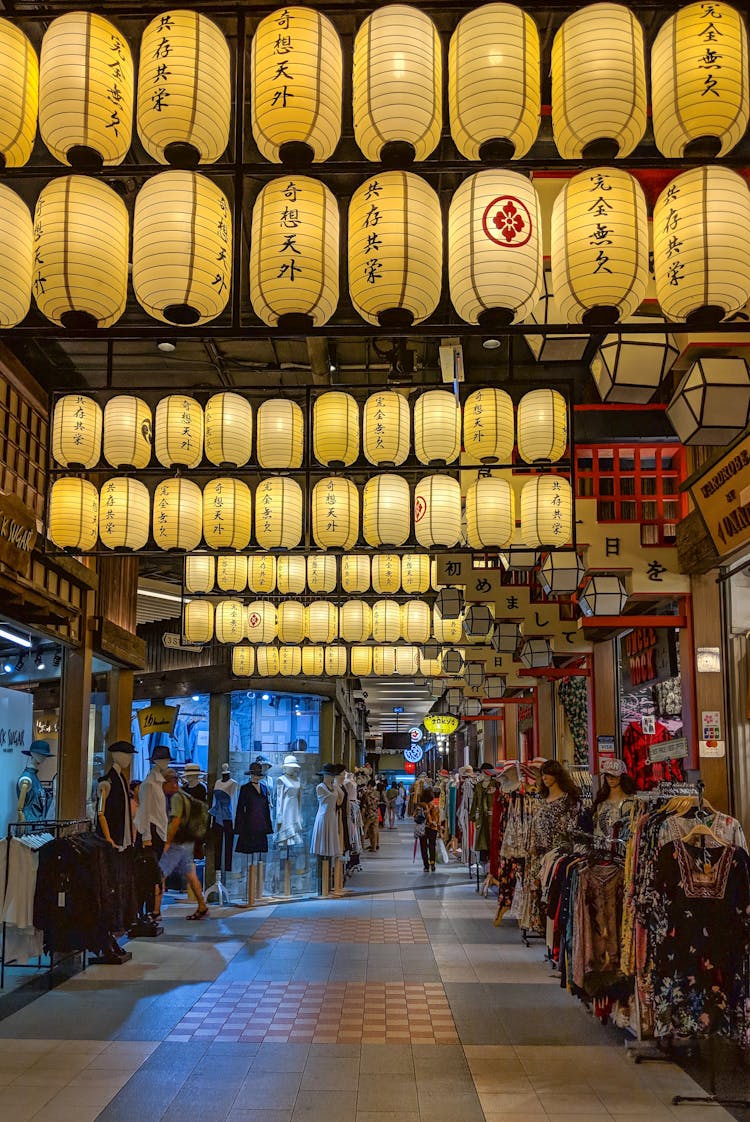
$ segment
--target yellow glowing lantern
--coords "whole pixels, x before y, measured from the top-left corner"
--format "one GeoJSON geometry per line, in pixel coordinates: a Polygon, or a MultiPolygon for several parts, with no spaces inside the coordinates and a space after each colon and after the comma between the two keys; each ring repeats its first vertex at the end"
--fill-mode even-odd
{"type": "Polygon", "coordinates": [[[337,203],[331,191],[322,183],[304,176],[286,176],[263,186],[254,205],[250,249],[250,295],[254,311],[264,323],[287,330],[300,332],[325,324],[336,310],[339,296],[339,215],[337,203]],[[290,211],[294,212],[295,218],[289,218],[290,211]]]}
{"type": "Polygon", "coordinates": [[[99,498],[99,538],[106,548],[131,551],[144,549],[148,540],[150,523],[150,497],[147,488],[138,480],[126,477],[108,479],[102,486],[99,498]]]}
{"type": "Polygon", "coordinates": [[[565,398],[556,390],[548,389],[537,389],[524,394],[519,401],[517,419],[517,443],[519,456],[527,463],[540,463],[555,462],[563,456],[567,447],[568,434],[567,429],[567,410],[565,398]]]}
{"type": "Polygon", "coordinates": [[[258,545],[264,549],[292,549],[300,545],[302,534],[303,495],[299,484],[294,480],[282,477],[264,479],[258,486],[255,497],[255,534],[258,545]]]}
{"type": "Polygon", "coordinates": [[[259,466],[265,469],[297,469],[301,466],[304,446],[304,419],[302,410],[298,404],[287,399],[276,398],[263,401],[257,412],[257,454],[259,466]]]}
{"type": "Polygon", "coordinates": [[[196,468],[202,460],[204,435],[204,417],[202,407],[195,398],[185,394],[175,394],[161,398],[157,405],[154,430],[154,446],[157,459],[166,467],[196,468]]]}
{"type": "Polygon", "coordinates": [[[371,647],[361,646],[353,646],[350,651],[350,672],[353,677],[367,677],[371,675],[373,670],[373,651],[371,647]]]}
{"type": "Polygon", "coordinates": [[[246,638],[246,616],[244,604],[238,600],[232,599],[221,601],[216,605],[215,614],[215,637],[218,642],[228,644],[236,644],[246,638]]]}
{"type": "Polygon", "coordinates": [[[302,674],[306,677],[319,677],[323,675],[325,663],[324,647],[319,645],[307,646],[302,648],[302,655],[301,664],[302,674]]]}
{"type": "Polygon", "coordinates": [[[401,561],[399,555],[390,553],[377,553],[372,557],[371,570],[372,587],[374,592],[379,595],[389,595],[398,593],[401,583],[401,561]]]}
{"type": "Polygon", "coordinates": [[[341,557],[341,585],[344,592],[351,594],[363,594],[369,590],[371,582],[371,569],[370,558],[365,555],[352,555],[348,554],[341,557]]]}
{"type": "Polygon", "coordinates": [[[201,540],[202,524],[202,496],[200,488],[192,481],[182,478],[162,480],[158,483],[153,498],[152,521],[153,538],[158,548],[166,550],[183,550],[189,553],[197,548],[201,540]]]}
{"type": "Polygon", "coordinates": [[[337,568],[335,556],[331,556],[323,554],[310,554],[307,558],[307,583],[309,591],[316,593],[330,593],[335,590],[337,581],[337,568]]]}
{"type": "Polygon", "coordinates": [[[121,197],[105,183],[87,176],[71,175],[52,180],[43,187],[36,204],[34,223],[34,261],[32,275],[32,288],[39,311],[53,322],[69,329],[107,328],[119,319],[125,309],[127,294],[129,224],[127,210],[121,197]]]}
{"type": "Polygon", "coordinates": [[[363,450],[366,458],[372,465],[384,467],[401,465],[408,456],[410,447],[410,418],[408,401],[404,395],[395,391],[383,391],[369,395],[365,403],[363,417],[363,450]]]}
{"type": "Polygon", "coordinates": [[[313,539],[320,548],[327,549],[341,548],[348,549],[354,545],[359,535],[359,493],[355,485],[349,480],[342,477],[331,477],[319,481],[313,488],[312,497],[312,531],[313,539]]]}
{"type": "Polygon", "coordinates": [[[284,646],[279,649],[279,671],[282,676],[295,677],[299,676],[301,672],[302,660],[302,649],[297,646],[284,646]]]}
{"type": "MultiPolygon", "coordinates": [[[[33,269],[34,243],[32,220],[28,208],[19,196],[4,184],[0,184],[0,281],[0,328],[5,329],[14,327],[24,319],[30,307],[33,269]]],[[[0,92],[2,88],[2,70],[0,70],[0,92]]],[[[2,32],[0,24],[0,41],[2,32]]]]}
{"type": "Polygon", "coordinates": [[[434,465],[452,463],[458,456],[461,449],[461,408],[453,392],[441,390],[430,390],[419,395],[414,405],[414,449],[418,460],[425,465],[434,465]]]}
{"type": "Polygon", "coordinates": [[[51,21],[42,40],[39,75],[39,127],[42,140],[55,158],[80,170],[96,170],[102,166],[121,164],[131,145],[134,92],[134,75],[131,51],[125,38],[112,23],[95,13],[80,11],[66,13],[51,21]]]}
{"type": "Polygon", "coordinates": [[[339,626],[339,611],[335,604],[328,601],[314,601],[306,608],[306,637],[312,643],[328,644],[338,637],[339,626]]]}
{"type": "Polygon", "coordinates": [[[437,194],[426,181],[413,173],[390,171],[371,178],[356,190],[350,201],[348,228],[348,271],[350,294],[356,311],[369,323],[395,329],[406,328],[427,318],[436,308],[440,297],[443,247],[441,210],[437,194]]]}
{"type": "Polygon", "coordinates": [[[422,644],[427,642],[431,635],[431,615],[429,606],[426,602],[419,600],[412,600],[401,606],[401,633],[407,643],[422,644]]]}
{"type": "Polygon", "coordinates": [[[343,63],[340,39],[334,26],[324,14],[307,7],[293,6],[272,12],[260,22],[253,38],[251,52],[251,120],[253,136],[263,159],[293,167],[304,166],[329,159],[338,143],[341,131],[343,63]]]}
{"type": "Polygon", "coordinates": [[[232,672],[234,676],[245,677],[253,676],[255,672],[255,649],[250,646],[235,646],[232,651],[232,672]]]}
{"type": "Polygon", "coordinates": [[[366,642],[372,634],[372,610],[367,602],[359,600],[347,600],[342,605],[340,609],[339,637],[347,643],[359,643],[366,642]]]}
{"type": "Polygon", "coordinates": [[[386,474],[370,477],[363,490],[363,534],[367,543],[372,546],[403,546],[408,538],[410,531],[410,490],[408,482],[401,476],[386,474]]]}
{"type": "Polygon", "coordinates": [[[246,555],[237,554],[221,555],[216,560],[216,581],[220,591],[241,592],[246,590],[248,581],[248,560],[246,555]]]}
{"type": "Polygon", "coordinates": [[[145,28],[141,41],[138,84],[137,131],[145,150],[160,163],[182,168],[194,168],[200,163],[214,163],[221,157],[228,145],[232,102],[230,51],[226,38],[216,23],[201,13],[181,9],[164,12],[154,18],[145,28]]]}
{"type": "Polygon", "coordinates": [[[93,398],[78,394],[68,394],[58,399],[54,409],[52,432],[52,454],[55,461],[62,466],[76,471],[89,470],[98,464],[101,452],[102,434],[102,409],[93,398]]]}
{"type": "Polygon", "coordinates": [[[397,660],[396,657],[397,647],[389,645],[375,646],[372,652],[372,671],[375,676],[395,676],[397,672],[396,665],[397,660]]]}
{"type": "Polygon", "coordinates": [[[304,605],[300,602],[292,600],[285,600],[280,603],[278,609],[278,638],[282,643],[301,644],[305,638],[306,621],[304,605]]]}
{"type": "Polygon", "coordinates": [[[748,35],[742,15],[733,7],[718,0],[710,5],[700,2],[687,5],[667,18],[656,36],[651,55],[652,111],[655,142],[662,155],[669,158],[691,157],[710,158],[728,153],[745,134],[750,116],[750,103],[748,67],[748,35]]]}
{"type": "Polygon", "coordinates": [[[248,559],[248,569],[247,584],[250,591],[256,594],[270,594],[276,589],[276,557],[271,554],[262,553],[250,555],[248,559]]]}
{"type": "Polygon", "coordinates": [[[443,616],[439,608],[436,604],[433,608],[433,635],[437,642],[444,644],[453,644],[461,641],[462,637],[462,620],[460,616],[455,619],[450,619],[443,616]]]}
{"type": "Polygon", "coordinates": [[[313,408],[313,453],[318,462],[326,466],[341,468],[352,464],[359,457],[359,409],[356,400],[349,394],[338,391],[329,391],[316,398],[313,408]]]}
{"type": "Polygon", "coordinates": [[[211,463],[223,468],[240,467],[246,465],[252,453],[252,406],[248,400],[236,393],[223,392],[212,395],[206,403],[204,417],[204,440],[206,457],[211,463]]]}
{"type": "Polygon", "coordinates": [[[89,552],[95,548],[98,534],[99,504],[97,489],[90,481],[76,477],[66,477],[55,480],[50,489],[48,507],[48,536],[57,547],[75,552],[89,552]]]}
{"type": "Polygon", "coordinates": [[[451,134],[461,154],[469,160],[504,161],[524,156],[535,141],[539,129],[541,108],[541,70],[539,34],[533,19],[516,6],[505,3],[487,3],[470,12],[460,20],[450,40],[448,85],[451,134]]]}
{"type": "Polygon", "coordinates": [[[249,487],[240,480],[228,477],[212,479],[205,487],[203,493],[203,535],[206,545],[212,549],[243,550],[249,545],[252,520],[252,497],[249,487]]]}
{"type": "Polygon", "coordinates": [[[478,479],[468,487],[466,495],[466,536],[469,547],[473,549],[494,548],[505,548],[510,544],[515,526],[515,504],[513,488],[508,480],[495,477],[484,477],[478,479]]]}
{"type": "Polygon", "coordinates": [[[210,593],[214,588],[216,577],[216,569],[215,558],[209,554],[193,554],[185,558],[185,587],[188,593],[210,593]]]}
{"type": "Polygon", "coordinates": [[[571,485],[567,479],[554,475],[540,475],[528,480],[521,488],[521,538],[525,545],[532,547],[543,545],[565,545],[571,540],[573,524],[573,501],[571,485]]]}
{"type": "Polygon", "coordinates": [[[276,572],[276,580],[278,591],[283,595],[299,595],[305,591],[306,583],[306,564],[304,556],[280,556],[277,561],[276,572]]]}
{"type": "Polygon", "coordinates": [[[471,393],[465,401],[463,409],[463,436],[465,453],[474,460],[488,464],[497,463],[510,464],[514,443],[514,413],[512,400],[504,390],[495,388],[482,388],[471,393]]]}
{"type": "Polygon", "coordinates": [[[401,559],[401,585],[404,592],[408,594],[424,594],[430,589],[430,557],[425,554],[404,554],[401,559]]]}
{"type": "Polygon", "coordinates": [[[214,182],[202,175],[191,171],[170,170],[153,176],[140,189],[136,198],[133,230],[132,280],[136,298],[147,313],[157,320],[182,326],[198,325],[215,319],[228,304],[231,282],[232,214],[227,198],[214,182]]]}
{"type": "Polygon", "coordinates": [[[402,637],[401,626],[401,617],[400,606],[396,600],[382,599],[375,602],[372,609],[372,638],[377,643],[390,643],[397,642],[402,637]]]}
{"type": "Polygon", "coordinates": [[[104,407],[103,430],[103,452],[105,460],[114,468],[124,470],[130,468],[140,470],[148,466],[151,457],[153,434],[153,425],[151,409],[141,398],[129,395],[119,395],[109,400],[104,407]]]}
{"type": "Polygon", "coordinates": [[[253,644],[267,644],[273,642],[278,637],[278,620],[276,607],[269,601],[259,600],[249,604],[246,611],[245,637],[253,644]]]}
{"type": "Polygon", "coordinates": [[[3,18],[0,22],[0,103],[2,110],[0,121],[0,167],[20,167],[28,162],[35,142],[39,94],[39,69],[37,55],[30,41],[20,28],[3,18]]]}
{"type": "Polygon", "coordinates": [[[347,673],[348,657],[347,647],[339,644],[334,644],[326,647],[324,659],[325,673],[331,677],[345,677],[347,673]]]}
{"type": "Polygon", "coordinates": [[[259,677],[263,678],[274,677],[278,675],[280,670],[279,648],[272,646],[261,646],[256,649],[256,672],[259,677]]]}
{"type": "Polygon", "coordinates": [[[444,475],[431,475],[422,479],[416,484],[414,502],[414,528],[416,538],[419,544],[427,548],[435,546],[454,547],[461,539],[461,488],[458,480],[444,475]]]}
{"type": "Polygon", "coordinates": [[[429,658],[422,653],[419,656],[419,672],[423,677],[432,678],[440,677],[442,673],[442,659],[439,655],[433,658],[429,658]]]}
{"type": "Polygon", "coordinates": [[[213,602],[207,600],[192,600],[183,605],[183,621],[182,628],[185,642],[203,645],[212,641],[214,636],[214,618],[215,614],[213,602]]]}
{"type": "Polygon", "coordinates": [[[554,37],[551,62],[553,137],[562,159],[627,157],[644,136],[647,116],[647,96],[643,29],[634,14],[622,4],[596,3],[581,8],[568,16],[554,37]]]}

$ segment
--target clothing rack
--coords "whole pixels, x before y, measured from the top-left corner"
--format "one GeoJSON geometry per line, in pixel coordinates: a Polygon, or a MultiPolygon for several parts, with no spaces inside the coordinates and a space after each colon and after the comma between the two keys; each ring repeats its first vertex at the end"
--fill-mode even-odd
{"type": "MultiPolygon", "coordinates": [[[[3,901],[7,891],[10,869],[11,839],[38,834],[50,834],[53,839],[71,834],[88,832],[93,829],[91,821],[85,817],[81,819],[47,819],[30,822],[13,822],[9,824],[6,834],[6,856],[5,879],[3,890],[3,901]]],[[[43,968],[42,961],[43,955],[38,955],[37,964],[16,964],[12,968],[38,971],[43,969],[47,971],[50,989],[54,968],[70,958],[82,955],[85,969],[85,950],[67,952],[62,955],[49,954],[49,965],[43,968]]],[[[7,924],[5,919],[2,924],[2,935],[0,943],[0,989],[4,988],[6,965],[6,934],[7,924]]]]}

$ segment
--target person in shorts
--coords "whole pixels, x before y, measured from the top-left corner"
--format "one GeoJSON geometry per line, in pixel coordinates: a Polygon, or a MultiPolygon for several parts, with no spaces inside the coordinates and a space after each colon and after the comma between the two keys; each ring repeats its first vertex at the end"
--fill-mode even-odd
{"type": "Polygon", "coordinates": [[[179,779],[176,771],[170,768],[165,772],[163,785],[164,793],[170,801],[169,812],[169,826],[163,852],[158,864],[165,879],[175,872],[185,877],[198,902],[198,909],[186,917],[190,922],[206,918],[209,912],[195,868],[193,853],[194,849],[194,839],[185,836],[185,828],[190,816],[190,806],[179,786],[179,779]]]}

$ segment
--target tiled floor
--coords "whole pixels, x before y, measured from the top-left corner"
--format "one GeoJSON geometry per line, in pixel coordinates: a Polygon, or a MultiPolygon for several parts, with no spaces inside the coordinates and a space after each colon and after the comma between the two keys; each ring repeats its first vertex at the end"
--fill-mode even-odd
{"type": "Polygon", "coordinates": [[[493,901],[480,899],[463,871],[447,868],[440,882],[413,871],[409,826],[384,834],[369,882],[379,894],[265,907],[249,912],[215,909],[209,922],[186,924],[187,906],[169,908],[164,937],[130,944],[134,959],[123,967],[93,967],[0,1021],[0,1118],[22,1122],[321,1122],[587,1122],[721,1122],[732,1117],[719,1106],[671,1106],[672,1095],[701,1091],[679,1067],[668,1063],[633,1065],[618,1034],[595,1023],[552,977],[538,947],[524,948],[512,923],[495,929],[493,901]],[[387,892],[389,884],[409,884],[407,891],[387,892]]]}

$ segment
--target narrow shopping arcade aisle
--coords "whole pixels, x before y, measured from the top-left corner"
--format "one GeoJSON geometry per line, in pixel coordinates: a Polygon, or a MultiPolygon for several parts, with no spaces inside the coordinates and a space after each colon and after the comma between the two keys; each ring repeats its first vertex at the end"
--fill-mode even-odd
{"type": "MultiPolygon", "coordinates": [[[[381,852],[366,859],[373,894],[260,907],[250,911],[214,908],[208,922],[187,924],[188,903],[169,906],[162,938],[129,943],[134,958],[124,966],[94,966],[0,1020],[0,1080],[5,1108],[16,1122],[184,1122],[185,1118],[215,1122],[518,1122],[580,1118],[693,1122],[730,1118],[720,1106],[671,1106],[672,1095],[702,1092],[680,1068],[668,1063],[635,1065],[628,1059],[619,1034],[596,1023],[551,975],[539,946],[523,947],[514,922],[494,928],[494,901],[480,897],[461,865],[427,877],[419,871],[404,891],[377,891],[377,884],[409,874],[413,841],[410,821],[384,834],[381,852]]],[[[27,992],[17,988],[0,1006],[21,1005],[27,992]]]]}

